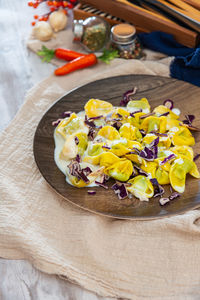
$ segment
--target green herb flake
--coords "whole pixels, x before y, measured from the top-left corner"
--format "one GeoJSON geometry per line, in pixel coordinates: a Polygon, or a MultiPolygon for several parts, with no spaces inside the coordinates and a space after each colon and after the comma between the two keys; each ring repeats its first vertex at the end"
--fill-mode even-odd
{"type": "Polygon", "coordinates": [[[55,51],[51,49],[48,49],[46,46],[42,45],[42,49],[41,50],[37,52],[38,53],[36,54],[42,58],[42,62],[50,62],[54,56],[55,55],[55,51]]]}
{"type": "Polygon", "coordinates": [[[109,62],[115,58],[119,57],[119,55],[118,50],[112,49],[104,49],[103,52],[103,54],[97,58],[104,62],[108,64],[111,63],[109,62]]]}

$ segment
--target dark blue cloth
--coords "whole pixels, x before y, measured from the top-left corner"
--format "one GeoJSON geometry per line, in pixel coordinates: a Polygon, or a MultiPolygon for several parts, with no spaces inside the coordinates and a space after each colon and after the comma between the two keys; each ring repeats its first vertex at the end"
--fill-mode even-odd
{"type": "Polygon", "coordinates": [[[170,75],[171,77],[186,81],[198,86],[200,86],[200,48],[192,48],[186,47],[176,42],[172,35],[162,32],[157,31],[150,33],[143,33],[137,34],[143,46],[152,50],[160,52],[170,56],[175,56],[174,60],[171,62],[170,69],[170,75]]]}

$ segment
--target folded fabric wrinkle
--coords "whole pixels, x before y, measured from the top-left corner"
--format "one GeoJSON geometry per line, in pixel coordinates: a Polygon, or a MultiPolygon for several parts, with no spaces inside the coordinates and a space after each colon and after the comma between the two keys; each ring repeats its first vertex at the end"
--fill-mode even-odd
{"type": "Polygon", "coordinates": [[[152,50],[164,53],[164,54],[176,57],[172,61],[170,65],[170,76],[177,79],[189,82],[195,85],[200,86],[200,46],[196,48],[191,48],[184,46],[177,42],[175,40],[173,36],[169,34],[158,31],[148,33],[143,33],[137,34],[143,46],[152,50]]]}

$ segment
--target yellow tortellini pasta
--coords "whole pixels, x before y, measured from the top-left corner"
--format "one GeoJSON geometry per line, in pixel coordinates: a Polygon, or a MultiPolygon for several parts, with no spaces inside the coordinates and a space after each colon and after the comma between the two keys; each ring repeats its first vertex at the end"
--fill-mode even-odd
{"type": "Polygon", "coordinates": [[[86,133],[82,132],[79,132],[75,134],[75,144],[76,142],[76,138],[78,139],[77,142],[78,149],[78,153],[81,155],[83,155],[86,149],[87,149],[88,143],[88,137],[86,133]]]}
{"type": "Polygon", "coordinates": [[[194,137],[192,135],[188,128],[187,128],[183,126],[177,126],[179,127],[174,127],[169,130],[169,136],[171,137],[173,145],[178,146],[184,145],[189,146],[193,146],[195,143],[194,137]]]}
{"type": "Polygon", "coordinates": [[[193,149],[191,147],[184,145],[180,146],[176,146],[171,148],[170,150],[177,155],[182,155],[193,161],[194,156],[193,149]]]}
{"type": "Polygon", "coordinates": [[[197,166],[194,161],[194,155],[192,147],[195,143],[195,140],[191,132],[179,119],[180,110],[176,109],[170,109],[164,105],[160,105],[151,110],[150,104],[146,98],[138,100],[131,99],[125,107],[115,107],[109,102],[97,99],[91,99],[85,104],[84,111],[77,114],[73,113],[67,118],[62,119],[60,123],[56,127],[54,135],[56,147],[55,152],[56,163],[62,171],[67,177],[67,181],[78,188],[85,187],[95,186],[98,182],[102,183],[106,177],[110,177],[116,180],[119,184],[124,184],[124,188],[141,201],[147,201],[154,196],[155,183],[161,185],[165,185],[170,184],[173,189],[179,193],[183,193],[185,189],[186,175],[189,174],[195,178],[200,178],[200,176],[197,166]],[[78,169],[73,170],[73,163],[78,169]]]}
{"type": "Polygon", "coordinates": [[[163,116],[159,117],[154,116],[150,116],[146,118],[145,118],[141,124],[140,129],[142,129],[146,132],[149,133],[153,131],[155,131],[161,133],[165,133],[166,131],[166,117],[163,116]]]}
{"type": "MultiPolygon", "coordinates": [[[[160,136],[158,146],[164,148],[169,148],[171,145],[171,140],[169,136],[160,136]]],[[[148,133],[143,139],[143,141],[142,139],[144,145],[150,145],[153,141],[154,140],[158,137],[151,133],[148,133]]]]}
{"type": "Polygon", "coordinates": [[[155,173],[156,175],[156,171],[158,167],[158,166],[157,162],[153,161],[147,161],[147,163],[144,159],[143,162],[142,166],[141,164],[141,169],[145,171],[148,175],[149,173],[151,178],[155,178],[156,177],[155,173]]]}
{"type": "Polygon", "coordinates": [[[75,137],[76,136],[72,135],[68,137],[67,138],[65,142],[61,152],[60,153],[60,158],[64,160],[67,160],[75,158],[78,153],[78,146],[77,146],[75,141],[75,137]]]}
{"type": "Polygon", "coordinates": [[[135,140],[140,142],[142,138],[142,135],[137,127],[135,127],[129,123],[126,123],[122,125],[119,130],[120,136],[129,140],[135,140]]]}
{"type": "Polygon", "coordinates": [[[127,122],[134,126],[138,128],[140,128],[140,126],[143,120],[144,119],[140,118],[146,114],[142,112],[137,112],[139,113],[134,113],[133,115],[128,117],[127,120],[127,122]]]}
{"type": "Polygon", "coordinates": [[[113,113],[112,118],[117,118],[115,119],[122,118],[122,120],[126,120],[130,115],[130,114],[126,109],[122,108],[118,107],[120,108],[117,108],[115,112],[113,113]]]}
{"type": "Polygon", "coordinates": [[[143,164],[141,163],[145,160],[137,154],[126,154],[125,157],[130,160],[137,165],[143,164]]]}
{"type": "Polygon", "coordinates": [[[127,145],[129,149],[130,147],[130,150],[135,148],[139,150],[143,150],[141,149],[143,148],[140,142],[136,141],[127,140],[127,145]]]}
{"type": "Polygon", "coordinates": [[[87,152],[89,156],[96,156],[102,153],[103,152],[102,145],[103,147],[104,143],[98,143],[92,144],[94,143],[89,143],[88,150],[87,152]]]}
{"type": "Polygon", "coordinates": [[[125,155],[129,152],[131,151],[125,146],[119,142],[120,143],[114,144],[113,144],[111,149],[109,151],[118,156],[121,157],[125,155]]]}
{"type": "Polygon", "coordinates": [[[124,159],[121,160],[116,162],[110,166],[105,169],[105,173],[110,176],[117,180],[124,182],[128,180],[132,174],[133,172],[133,166],[130,160],[124,159]]]}
{"type": "Polygon", "coordinates": [[[63,119],[58,125],[56,129],[56,133],[61,134],[65,139],[66,135],[66,128],[69,123],[70,125],[70,123],[73,119],[77,118],[77,115],[74,113],[73,112],[70,116],[70,117],[63,119]]]}
{"type": "Polygon", "coordinates": [[[99,135],[105,138],[105,139],[112,140],[119,139],[120,137],[120,135],[118,131],[113,127],[109,125],[105,126],[99,130],[98,135],[99,135]]]}
{"type": "Polygon", "coordinates": [[[142,112],[146,114],[150,112],[150,106],[148,100],[145,98],[143,98],[139,100],[133,100],[128,102],[127,106],[127,110],[132,113],[133,112],[137,111],[142,110],[142,112]]]}
{"type": "Polygon", "coordinates": [[[154,189],[152,184],[149,178],[146,177],[141,175],[139,175],[135,177],[127,182],[131,184],[131,186],[126,189],[134,195],[134,196],[142,201],[149,201],[149,198],[153,197],[154,193],[154,189]]]}
{"type": "Polygon", "coordinates": [[[171,167],[169,175],[170,177],[170,182],[173,188],[178,192],[183,193],[185,189],[185,186],[186,174],[189,173],[192,168],[193,164],[193,162],[192,161],[185,158],[177,158],[173,163],[171,167]]]}
{"type": "Polygon", "coordinates": [[[176,119],[174,119],[166,118],[166,129],[167,131],[175,127],[181,126],[180,125],[180,121],[176,119]]]}
{"type": "Polygon", "coordinates": [[[174,119],[178,119],[179,117],[178,115],[172,112],[172,110],[171,110],[165,106],[164,105],[160,105],[158,106],[152,111],[156,113],[156,116],[160,116],[167,113],[169,114],[165,116],[167,117],[165,118],[174,119]]]}
{"type": "Polygon", "coordinates": [[[170,183],[174,189],[175,190],[180,193],[183,193],[185,189],[186,174],[188,173],[194,177],[199,178],[200,178],[199,172],[197,168],[195,163],[189,159],[183,156],[181,157],[180,157],[175,160],[174,161],[170,169],[169,178],[170,176],[170,183]]]}
{"type": "Polygon", "coordinates": [[[155,173],[156,176],[155,176],[159,184],[163,185],[168,184],[170,183],[169,174],[169,172],[165,170],[161,167],[159,166],[155,173]]]}
{"type": "Polygon", "coordinates": [[[120,158],[114,154],[110,152],[105,152],[107,153],[104,153],[100,155],[100,159],[99,162],[100,166],[108,167],[113,165],[115,163],[120,161],[120,158]]]}
{"type": "Polygon", "coordinates": [[[84,108],[85,108],[85,112],[86,114],[89,118],[94,117],[101,116],[101,115],[105,116],[113,111],[113,105],[110,103],[106,101],[104,101],[97,99],[90,99],[86,104],[84,108]]]}

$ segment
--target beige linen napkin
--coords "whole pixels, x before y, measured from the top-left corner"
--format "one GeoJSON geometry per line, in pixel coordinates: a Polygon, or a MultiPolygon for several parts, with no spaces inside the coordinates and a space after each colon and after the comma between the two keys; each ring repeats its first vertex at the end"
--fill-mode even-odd
{"type": "Polygon", "coordinates": [[[200,214],[199,210],[194,210],[182,215],[161,220],[143,221],[113,220],[109,218],[96,215],[78,208],[64,200],[51,189],[40,174],[34,161],[32,148],[34,132],[40,119],[49,106],[58,98],[78,85],[97,79],[122,74],[155,74],[159,73],[163,75],[168,73],[168,67],[157,62],[125,61],[118,59],[107,66],[102,63],[94,67],[74,73],[69,76],[58,78],[52,76],[45,80],[28,92],[25,104],[6,130],[0,135],[0,256],[5,258],[18,259],[27,259],[37,268],[47,273],[62,275],[85,288],[104,296],[120,297],[124,299],[200,299],[200,250],[200,226],[199,222],[200,214]]]}
{"type": "Polygon", "coordinates": [[[52,76],[45,80],[29,91],[24,105],[9,126],[0,136],[0,257],[15,259],[27,259],[37,268],[50,274],[57,274],[63,276],[87,289],[95,292],[103,296],[119,297],[125,299],[140,299],[145,298],[154,300],[163,299],[200,299],[200,294],[200,238],[200,213],[198,209],[179,216],[159,220],[147,221],[140,221],[118,220],[96,215],[78,208],[64,200],[50,188],[39,172],[34,161],[32,148],[34,132],[39,121],[44,113],[55,100],[75,87],[97,79],[124,74],[151,74],[168,75],[168,66],[158,62],[133,60],[127,61],[116,59],[108,66],[102,63],[90,68],[76,72],[64,77],[57,78],[52,76]]]}

